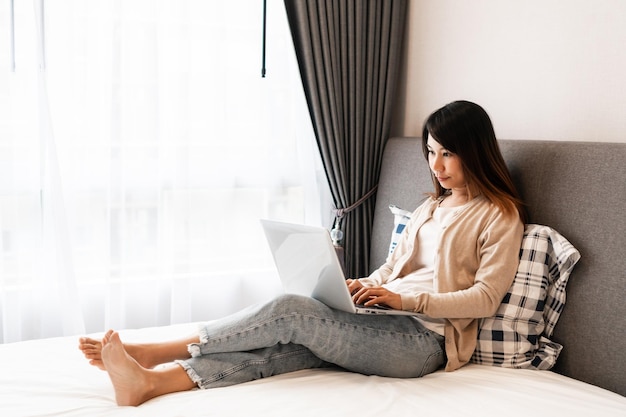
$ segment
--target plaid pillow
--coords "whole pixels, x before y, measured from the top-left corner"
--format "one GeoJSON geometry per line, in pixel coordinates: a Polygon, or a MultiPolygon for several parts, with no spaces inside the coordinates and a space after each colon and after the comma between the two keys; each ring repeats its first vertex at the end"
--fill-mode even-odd
{"type": "Polygon", "coordinates": [[[559,233],[547,226],[528,224],[525,229],[524,237],[520,251],[520,262],[516,276],[512,285],[494,316],[480,320],[477,345],[471,361],[475,363],[516,368],[550,369],[556,362],[562,346],[550,340],[566,300],[566,287],[570,273],[580,258],[579,252],[559,233]]]}
{"type": "Polygon", "coordinates": [[[410,219],[412,213],[408,211],[399,208],[394,205],[390,205],[389,208],[394,216],[394,225],[390,242],[388,254],[391,254],[394,250],[406,225],[410,219]]]}

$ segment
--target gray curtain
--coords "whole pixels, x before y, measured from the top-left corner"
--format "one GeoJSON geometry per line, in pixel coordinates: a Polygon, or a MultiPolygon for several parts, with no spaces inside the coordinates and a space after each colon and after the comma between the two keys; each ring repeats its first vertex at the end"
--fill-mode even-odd
{"type": "Polygon", "coordinates": [[[284,0],[311,119],[337,213],[344,234],[345,266],[348,277],[362,277],[368,274],[369,250],[376,191],[383,150],[389,134],[394,93],[400,62],[407,7],[407,0],[284,0]]]}

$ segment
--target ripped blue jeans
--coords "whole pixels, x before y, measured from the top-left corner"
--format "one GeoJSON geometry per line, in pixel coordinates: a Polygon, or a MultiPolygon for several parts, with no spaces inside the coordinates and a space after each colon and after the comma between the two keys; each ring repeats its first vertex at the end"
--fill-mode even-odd
{"type": "Polygon", "coordinates": [[[227,386],[279,374],[305,369],[336,366],[361,374],[405,378],[419,377],[435,371],[444,364],[443,337],[425,328],[416,320],[409,316],[360,315],[335,310],[312,298],[293,295],[283,295],[265,304],[251,307],[233,315],[208,323],[200,329],[200,343],[189,345],[190,359],[176,362],[184,368],[193,382],[203,389],[227,386]]]}

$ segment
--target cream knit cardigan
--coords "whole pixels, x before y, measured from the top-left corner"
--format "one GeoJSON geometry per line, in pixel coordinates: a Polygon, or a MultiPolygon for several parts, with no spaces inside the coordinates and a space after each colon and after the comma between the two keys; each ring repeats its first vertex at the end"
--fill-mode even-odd
{"type": "MultiPolygon", "coordinates": [[[[523,235],[524,226],[518,216],[507,215],[483,197],[479,196],[460,208],[451,221],[444,229],[436,253],[434,273],[436,286],[435,293],[417,292],[411,295],[402,294],[402,307],[435,318],[446,318],[444,335],[445,339],[447,360],[446,371],[452,371],[466,364],[470,359],[476,346],[478,318],[493,316],[512,283],[519,265],[519,252],[523,235]]],[[[417,235],[422,225],[430,219],[439,202],[429,197],[412,215],[394,251],[382,266],[369,276],[359,280],[366,286],[378,286],[396,279],[400,279],[414,269],[412,263],[419,249],[417,235]]]]}

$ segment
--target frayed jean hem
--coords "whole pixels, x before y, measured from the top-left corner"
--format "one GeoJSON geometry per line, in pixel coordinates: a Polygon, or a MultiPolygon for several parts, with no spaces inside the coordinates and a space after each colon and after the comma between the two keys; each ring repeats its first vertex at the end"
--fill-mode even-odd
{"type": "Polygon", "coordinates": [[[208,343],[209,339],[208,333],[205,324],[198,327],[199,343],[193,343],[188,345],[188,351],[193,358],[198,357],[203,354],[201,350],[201,345],[208,343]]]}
{"type": "Polygon", "coordinates": [[[199,388],[203,388],[201,384],[203,380],[189,364],[184,361],[180,360],[176,360],[175,363],[183,368],[192,382],[198,386],[199,388]]]}

